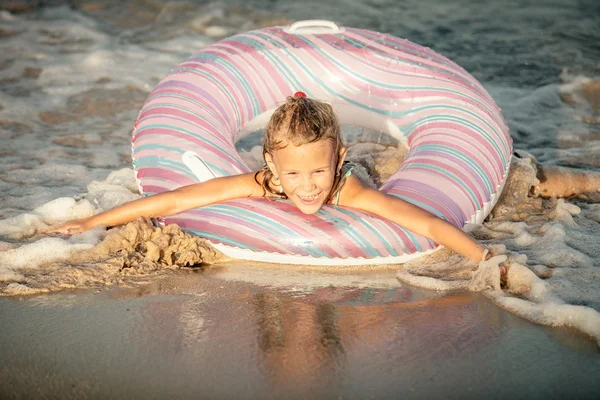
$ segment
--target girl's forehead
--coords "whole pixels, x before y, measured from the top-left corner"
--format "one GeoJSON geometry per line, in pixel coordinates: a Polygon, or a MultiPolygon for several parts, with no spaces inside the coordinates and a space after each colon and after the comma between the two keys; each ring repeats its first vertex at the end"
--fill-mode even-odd
{"type": "Polygon", "coordinates": [[[276,161],[281,163],[298,162],[313,162],[322,160],[327,161],[331,160],[334,152],[334,146],[332,140],[320,140],[315,142],[303,144],[297,146],[290,142],[284,142],[278,149],[274,150],[272,155],[276,161]]]}

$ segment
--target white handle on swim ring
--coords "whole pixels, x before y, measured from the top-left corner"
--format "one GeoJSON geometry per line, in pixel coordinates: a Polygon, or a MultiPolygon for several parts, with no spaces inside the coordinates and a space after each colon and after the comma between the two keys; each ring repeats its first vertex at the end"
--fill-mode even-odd
{"type": "Polygon", "coordinates": [[[338,25],[331,21],[325,20],[305,20],[301,21],[298,21],[292,24],[288,27],[283,30],[287,33],[298,34],[330,33],[331,34],[339,33],[344,31],[344,29],[339,27],[338,25]]]}
{"type": "Polygon", "coordinates": [[[182,160],[185,164],[197,178],[200,182],[204,182],[211,179],[218,177],[218,175],[208,166],[206,162],[199,157],[195,152],[191,151],[186,151],[182,156],[182,160]]]}

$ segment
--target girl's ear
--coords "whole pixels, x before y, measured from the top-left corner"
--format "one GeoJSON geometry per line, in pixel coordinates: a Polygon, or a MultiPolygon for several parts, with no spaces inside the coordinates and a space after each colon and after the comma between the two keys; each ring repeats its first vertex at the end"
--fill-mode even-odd
{"type": "Polygon", "coordinates": [[[341,170],[343,162],[344,162],[347,150],[345,147],[341,147],[343,148],[340,148],[338,158],[338,164],[336,167],[336,172],[338,172],[341,170]]]}
{"type": "Polygon", "coordinates": [[[269,169],[273,175],[274,177],[278,177],[278,174],[274,163],[271,154],[265,152],[264,157],[265,161],[269,169]]]}

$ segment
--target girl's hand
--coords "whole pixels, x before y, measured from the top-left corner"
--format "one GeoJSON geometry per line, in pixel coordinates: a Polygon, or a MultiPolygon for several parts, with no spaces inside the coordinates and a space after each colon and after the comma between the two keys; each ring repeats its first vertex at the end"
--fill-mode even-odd
{"type": "MultiPolygon", "coordinates": [[[[503,290],[508,287],[508,270],[509,264],[507,260],[499,262],[498,266],[500,270],[500,286],[503,290]]],[[[481,262],[487,261],[496,256],[498,254],[493,254],[491,250],[487,249],[483,256],[481,262]]],[[[478,266],[473,270],[477,270],[479,266],[478,266]]]]}
{"type": "Polygon", "coordinates": [[[70,235],[86,231],[94,227],[90,222],[90,218],[84,218],[82,219],[69,221],[57,227],[52,228],[45,233],[54,233],[70,235]]]}

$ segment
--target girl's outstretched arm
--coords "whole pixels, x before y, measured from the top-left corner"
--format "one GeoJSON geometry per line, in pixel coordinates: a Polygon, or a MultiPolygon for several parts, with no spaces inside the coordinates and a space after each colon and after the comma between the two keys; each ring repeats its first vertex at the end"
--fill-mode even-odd
{"type": "Polygon", "coordinates": [[[257,184],[253,173],[217,178],[204,182],[183,187],[173,190],[135,200],[88,218],[68,222],[50,230],[51,233],[61,233],[72,234],[85,231],[98,226],[105,226],[109,227],[124,224],[135,220],[140,217],[163,217],[173,215],[190,209],[236,198],[251,197],[261,197],[263,193],[261,186],[257,184]]]}
{"type": "Polygon", "coordinates": [[[486,249],[479,244],[464,232],[450,223],[406,201],[385,194],[377,190],[366,188],[354,177],[350,176],[345,183],[340,196],[339,204],[375,214],[392,221],[411,231],[426,237],[448,248],[477,263],[481,262],[486,249]]]}

